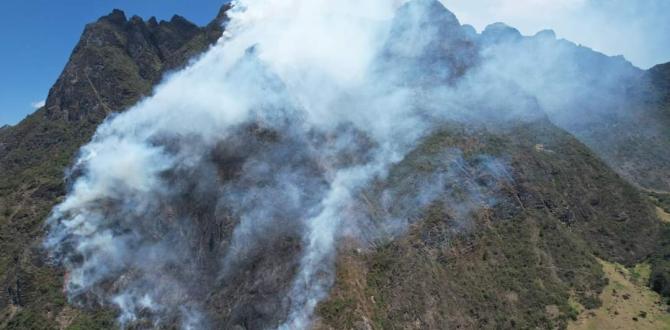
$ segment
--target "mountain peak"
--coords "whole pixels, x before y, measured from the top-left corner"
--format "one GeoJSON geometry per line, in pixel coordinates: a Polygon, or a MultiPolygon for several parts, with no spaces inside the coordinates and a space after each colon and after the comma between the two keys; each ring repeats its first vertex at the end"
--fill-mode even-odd
{"type": "Polygon", "coordinates": [[[101,17],[98,21],[107,21],[111,23],[121,25],[121,24],[125,24],[127,22],[127,18],[123,10],[117,9],[113,9],[113,10],[109,15],[101,17]]]}
{"type": "Polygon", "coordinates": [[[187,23],[190,25],[194,24],[192,23],[182,16],[176,14],[172,16],[170,20],[171,23],[176,23],[180,24],[187,23]]]}
{"type": "Polygon", "coordinates": [[[491,42],[512,41],[516,41],[522,39],[522,35],[517,29],[510,26],[506,24],[501,22],[497,22],[487,26],[482,33],[483,40],[491,42]]]}
{"type": "Polygon", "coordinates": [[[411,67],[417,69],[404,72],[401,79],[408,81],[449,81],[456,77],[461,76],[477,57],[475,47],[476,32],[473,27],[462,26],[456,16],[438,1],[434,0],[413,0],[406,3],[398,9],[393,19],[390,35],[385,47],[385,57],[396,67],[411,67]]]}
{"type": "Polygon", "coordinates": [[[557,37],[555,31],[554,31],[550,29],[546,29],[536,33],[534,37],[542,39],[555,40],[557,37]]]}
{"type": "Polygon", "coordinates": [[[397,12],[397,17],[407,17],[412,19],[417,24],[422,26],[427,25],[431,25],[439,27],[447,27],[460,26],[460,23],[454,13],[449,10],[440,2],[436,0],[411,0],[399,8],[397,12]]]}
{"type": "Polygon", "coordinates": [[[226,3],[220,8],[218,13],[214,20],[214,21],[219,23],[223,23],[229,19],[228,15],[228,11],[234,6],[230,3],[226,3]]]}

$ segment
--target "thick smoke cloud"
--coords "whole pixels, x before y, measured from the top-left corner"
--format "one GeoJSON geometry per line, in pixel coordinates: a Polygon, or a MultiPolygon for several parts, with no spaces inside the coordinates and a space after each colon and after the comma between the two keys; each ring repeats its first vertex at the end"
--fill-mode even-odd
{"type": "Polygon", "coordinates": [[[489,24],[496,22],[503,22],[517,28],[524,34],[531,35],[548,28],[555,30],[559,37],[583,44],[610,55],[623,55],[640,68],[648,68],[654,65],[670,61],[670,26],[667,14],[670,10],[670,2],[663,0],[442,0],[444,4],[456,13],[463,22],[474,26],[481,31],[489,24]]]}
{"type": "Polygon", "coordinates": [[[316,303],[324,298],[332,280],[332,261],[339,222],[357,190],[399,158],[418,136],[418,119],[412,119],[407,91],[392,91],[371,83],[368,73],[384,41],[385,29],[396,5],[385,1],[334,3],[327,1],[238,1],[230,15],[227,36],[191,66],[170,76],[150,97],[124,113],[109,119],[99,128],[92,142],[83,148],[73,171],[74,184],[66,200],[55,209],[50,220],[51,232],[45,245],[68,267],[67,292],[75,302],[113,304],[121,311],[121,325],[148,321],[155,326],[172,322],[171,317],[180,319],[184,327],[207,325],[197,322],[201,291],[209,287],[202,282],[228,279],[275,236],[297,236],[303,246],[292,288],[288,288],[286,327],[306,327],[316,303]],[[211,222],[235,227],[230,237],[201,246],[203,232],[211,228],[211,222]],[[369,144],[370,150],[351,149],[358,139],[369,144]],[[222,260],[207,259],[207,250],[218,250],[222,260]],[[407,138],[392,139],[399,132],[407,138]]]}
{"type": "MultiPolygon", "coordinates": [[[[551,35],[528,40],[500,25],[481,35],[463,25],[436,1],[241,0],[234,2],[225,37],[188,67],[167,77],[151,96],[125,112],[109,118],[83,149],[69,175],[72,186],[66,199],[52,211],[45,245],[68,270],[66,290],[72,302],[85,305],[112,305],[120,311],[119,322],[124,326],[153,327],[180,324],[183,329],[222,326],[208,311],[209,304],[232,310],[228,326],[245,323],[250,328],[302,329],[310,326],[316,305],[326,297],[332,284],[338,241],[352,238],[364,245],[399,236],[424,208],[436,203],[449,210],[459,224],[454,230],[467,230],[471,212],[494,205],[501,186],[514,180],[505,161],[483,154],[467,160],[459,149],[447,150],[431,159],[418,160],[435,171],[420,175],[410,172],[400,176],[395,168],[425,138],[448,121],[494,128],[550,118],[560,124],[582,114],[565,111],[584,99],[578,92],[593,78],[555,69],[557,63],[579,68],[573,60],[576,45],[557,42],[551,35]],[[237,308],[236,302],[225,299],[239,299],[251,307],[237,308]],[[239,296],[242,287],[258,293],[239,296]]],[[[635,70],[624,64],[590,91],[604,96],[621,75],[636,74],[635,70]]]]}

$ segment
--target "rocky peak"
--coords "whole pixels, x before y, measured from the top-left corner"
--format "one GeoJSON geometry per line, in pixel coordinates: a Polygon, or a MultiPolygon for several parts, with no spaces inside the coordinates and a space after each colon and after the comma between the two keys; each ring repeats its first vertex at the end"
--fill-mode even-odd
{"type": "Polygon", "coordinates": [[[216,17],[206,26],[207,30],[216,35],[220,35],[224,25],[229,21],[228,11],[234,7],[231,3],[225,3],[220,9],[216,17]]]}
{"type": "Polygon", "coordinates": [[[443,26],[461,26],[456,16],[437,0],[413,0],[406,3],[398,9],[397,15],[401,17],[404,16],[410,16],[420,24],[425,24],[443,26]]]}
{"type": "Polygon", "coordinates": [[[482,40],[485,42],[492,43],[511,42],[520,41],[523,37],[521,33],[515,28],[511,27],[504,23],[499,22],[492,24],[488,25],[482,33],[482,40]]]}
{"type": "Polygon", "coordinates": [[[126,23],[127,19],[125,14],[124,11],[118,9],[114,9],[109,15],[101,17],[98,21],[99,22],[105,21],[118,25],[122,25],[126,23]]]}
{"type": "Polygon", "coordinates": [[[155,16],[151,16],[147,21],[147,25],[151,27],[154,27],[158,25],[158,22],[155,16]]]}
{"type": "Polygon", "coordinates": [[[544,30],[543,30],[536,33],[534,37],[536,38],[550,40],[556,40],[557,38],[555,31],[548,29],[544,30]]]}
{"type": "Polygon", "coordinates": [[[161,24],[169,25],[173,28],[178,29],[182,31],[186,31],[193,32],[197,31],[199,28],[197,25],[189,21],[185,18],[181,16],[177,15],[173,15],[169,22],[165,23],[166,22],[161,22],[161,24]]]}
{"type": "Polygon", "coordinates": [[[222,23],[218,23],[231,6],[225,5],[211,24],[200,28],[183,17],[176,15],[168,21],[157,21],[154,16],[147,21],[138,16],[132,16],[129,21],[123,11],[115,9],[110,14],[87,26],[60,78],[50,91],[46,102],[47,116],[53,119],[80,120],[86,118],[95,123],[99,122],[112,112],[120,111],[135,103],[141,95],[146,95],[154,84],[160,80],[166,71],[175,69],[184,64],[189,58],[202,51],[220,37],[223,31],[222,23]]]}
{"type": "Polygon", "coordinates": [[[456,16],[438,1],[434,0],[413,0],[406,3],[398,9],[392,23],[392,35],[401,35],[403,39],[410,38],[419,38],[418,34],[427,33],[432,36],[437,35],[446,38],[461,34],[461,26],[456,16]]]}
{"type": "Polygon", "coordinates": [[[233,5],[231,3],[227,3],[222,6],[219,11],[213,22],[219,23],[221,24],[229,20],[228,13],[229,10],[232,9],[233,5]]]}
{"type": "Polygon", "coordinates": [[[386,58],[396,67],[422,68],[421,72],[412,71],[401,75],[400,79],[407,81],[448,81],[460,76],[475,62],[477,57],[476,44],[477,35],[473,28],[461,25],[455,15],[436,0],[413,0],[406,3],[398,9],[393,19],[389,36],[384,53],[386,58]],[[396,61],[411,61],[415,64],[402,64],[396,61]]]}

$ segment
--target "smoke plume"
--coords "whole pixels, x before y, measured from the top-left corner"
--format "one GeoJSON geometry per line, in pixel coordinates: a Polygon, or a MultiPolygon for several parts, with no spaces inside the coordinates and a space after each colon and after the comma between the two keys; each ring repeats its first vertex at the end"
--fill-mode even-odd
{"type": "MultiPolygon", "coordinates": [[[[125,112],[112,116],[99,127],[92,141],[83,147],[69,175],[72,186],[65,200],[52,211],[45,245],[68,270],[66,290],[71,301],[77,304],[115,306],[122,326],[156,327],[177,324],[186,329],[242,324],[250,328],[302,329],[310,326],[316,304],[326,298],[333,281],[338,242],[349,237],[366,244],[400,235],[427,205],[438,202],[453,210],[466,229],[471,211],[496,203],[497,182],[512,182],[506,161],[483,154],[466,161],[459,149],[447,150],[428,162],[436,171],[420,176],[389,176],[390,171],[424,138],[447,122],[495,126],[553,118],[567,122],[578,114],[564,110],[583,99],[570,71],[563,76],[551,65],[571,61],[571,56],[553,55],[554,62],[541,58],[556,48],[572,54],[571,44],[559,48],[553,38],[527,41],[501,26],[480,35],[460,22],[437,1],[342,0],[235,0],[224,38],[186,68],[167,77],[149,97],[125,112]],[[231,308],[230,321],[217,320],[207,305],[231,308]],[[365,199],[373,195],[380,210],[372,209],[365,199]],[[251,307],[236,308],[232,296],[251,307]],[[241,288],[252,288],[257,294],[241,294],[241,288]],[[471,177],[485,177],[491,180],[477,183],[471,177]],[[525,58],[512,57],[521,48],[525,58]]],[[[598,91],[609,89],[609,80],[604,80],[598,91]]]]}

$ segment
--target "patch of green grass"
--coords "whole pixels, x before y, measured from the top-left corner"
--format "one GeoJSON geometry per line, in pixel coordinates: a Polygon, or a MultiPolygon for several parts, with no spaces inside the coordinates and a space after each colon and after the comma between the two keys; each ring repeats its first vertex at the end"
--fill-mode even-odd
{"type": "Polygon", "coordinates": [[[651,264],[644,262],[646,263],[641,263],[636,265],[632,268],[630,270],[631,279],[638,285],[647,285],[651,276],[652,268],[651,264]]]}

